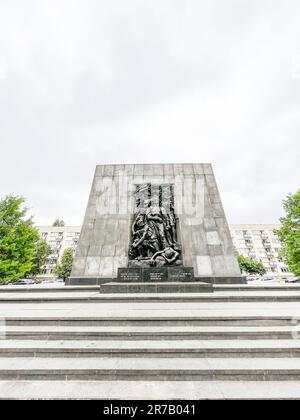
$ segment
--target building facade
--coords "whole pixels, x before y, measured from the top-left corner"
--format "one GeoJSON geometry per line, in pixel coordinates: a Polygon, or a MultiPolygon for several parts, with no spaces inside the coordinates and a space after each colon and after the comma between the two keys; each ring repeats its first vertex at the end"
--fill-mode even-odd
{"type": "Polygon", "coordinates": [[[43,277],[53,277],[55,268],[59,261],[63,253],[66,248],[73,248],[74,255],[77,246],[80,234],[81,227],[76,226],[74,227],[66,226],[60,227],[46,226],[38,227],[40,234],[41,238],[45,240],[51,246],[52,252],[47,259],[46,264],[42,268],[42,273],[43,277]]]}
{"type": "Polygon", "coordinates": [[[283,278],[291,274],[288,269],[288,268],[282,261],[279,256],[281,245],[274,231],[279,228],[281,225],[265,224],[239,224],[230,226],[231,233],[234,245],[238,254],[262,262],[268,273],[266,274],[283,278]]]}
{"type": "MultiPolygon", "coordinates": [[[[236,224],[229,226],[233,242],[237,255],[242,255],[256,260],[262,262],[267,271],[267,275],[277,276],[282,278],[291,275],[287,266],[280,260],[279,255],[281,245],[274,231],[280,227],[280,225],[268,224],[236,224]]],[[[54,276],[54,270],[63,253],[66,248],[72,248],[75,252],[79,239],[81,228],[80,226],[69,226],[59,227],[43,226],[38,228],[42,238],[46,240],[52,248],[52,252],[42,270],[43,276],[48,277],[54,276]]]]}

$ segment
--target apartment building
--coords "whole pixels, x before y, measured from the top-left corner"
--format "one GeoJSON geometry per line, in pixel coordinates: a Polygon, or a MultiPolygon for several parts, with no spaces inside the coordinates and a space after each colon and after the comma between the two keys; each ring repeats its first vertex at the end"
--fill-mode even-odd
{"type": "Polygon", "coordinates": [[[43,266],[42,271],[43,276],[48,277],[52,277],[54,274],[54,270],[61,257],[63,253],[66,248],[72,248],[74,253],[76,249],[78,242],[80,234],[81,227],[76,226],[76,227],[65,226],[61,227],[46,226],[38,227],[41,237],[52,247],[52,252],[47,259],[46,264],[43,266]]]}
{"type": "Polygon", "coordinates": [[[288,269],[288,268],[282,261],[279,256],[281,245],[274,231],[279,228],[281,225],[267,224],[239,224],[237,225],[230,225],[230,228],[233,242],[238,254],[262,262],[267,271],[267,274],[280,277],[285,277],[291,274],[288,269]]]}

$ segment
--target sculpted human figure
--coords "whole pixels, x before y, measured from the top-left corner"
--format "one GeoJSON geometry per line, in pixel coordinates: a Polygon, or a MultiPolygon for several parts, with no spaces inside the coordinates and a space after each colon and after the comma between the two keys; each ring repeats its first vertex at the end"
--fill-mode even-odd
{"type": "Polygon", "coordinates": [[[159,205],[159,199],[156,195],[151,201],[150,205],[146,211],[146,219],[150,226],[156,233],[160,243],[161,243],[161,249],[164,249],[170,245],[166,237],[167,232],[170,228],[168,217],[165,209],[159,205]]]}
{"type": "Polygon", "coordinates": [[[155,233],[149,224],[145,222],[143,214],[138,214],[135,222],[133,226],[133,241],[132,246],[133,252],[139,255],[135,258],[144,257],[150,257],[159,250],[159,243],[155,233]]]}
{"type": "Polygon", "coordinates": [[[171,203],[170,208],[170,212],[168,216],[169,216],[170,232],[171,237],[174,247],[177,243],[177,239],[176,224],[176,218],[174,210],[174,207],[171,203]]]}
{"type": "Polygon", "coordinates": [[[170,265],[175,262],[179,255],[179,253],[172,248],[168,247],[164,249],[164,250],[156,252],[152,257],[151,259],[152,265],[170,265]]]}

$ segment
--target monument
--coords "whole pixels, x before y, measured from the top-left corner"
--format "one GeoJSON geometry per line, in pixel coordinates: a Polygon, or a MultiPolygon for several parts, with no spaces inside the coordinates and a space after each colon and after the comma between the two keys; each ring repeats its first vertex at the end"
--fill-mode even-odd
{"type": "Polygon", "coordinates": [[[102,290],[143,291],[179,291],[183,290],[190,291],[198,290],[195,284],[232,283],[244,283],[236,258],[233,245],[211,164],[120,164],[118,165],[97,165],[82,229],[70,279],[67,284],[99,284],[107,286],[102,290]],[[177,283],[177,287],[169,287],[177,283]]]}

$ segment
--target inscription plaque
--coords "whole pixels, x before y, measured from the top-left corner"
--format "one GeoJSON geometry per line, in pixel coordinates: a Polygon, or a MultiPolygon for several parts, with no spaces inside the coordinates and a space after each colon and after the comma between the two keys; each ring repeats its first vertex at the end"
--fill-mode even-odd
{"type": "Polygon", "coordinates": [[[161,268],[144,268],[143,271],[143,281],[146,282],[163,282],[168,281],[168,272],[167,268],[161,268]]]}
{"type": "Polygon", "coordinates": [[[142,269],[140,268],[118,268],[118,281],[123,282],[137,282],[137,283],[142,281],[142,269]]]}
{"type": "Polygon", "coordinates": [[[164,267],[142,268],[133,267],[125,268],[118,268],[118,281],[126,283],[134,283],[147,282],[151,283],[170,282],[188,282],[194,280],[194,273],[192,267],[164,267]]]}
{"type": "Polygon", "coordinates": [[[168,270],[168,275],[169,281],[178,281],[182,282],[189,281],[193,281],[194,279],[194,272],[193,267],[169,267],[168,270]]]}

